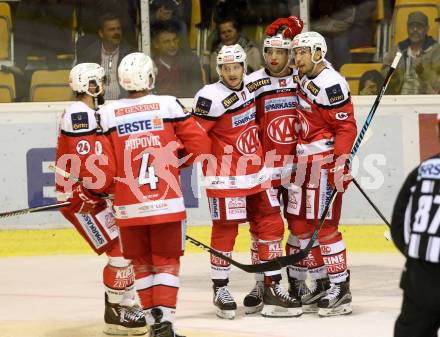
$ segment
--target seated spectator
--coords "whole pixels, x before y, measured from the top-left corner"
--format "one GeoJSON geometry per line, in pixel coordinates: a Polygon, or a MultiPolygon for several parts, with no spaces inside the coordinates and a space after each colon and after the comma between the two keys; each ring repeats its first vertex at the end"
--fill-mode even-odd
{"type": "Polygon", "coordinates": [[[119,86],[117,74],[117,69],[122,58],[128,54],[136,51],[122,39],[122,31],[120,19],[116,14],[108,13],[99,18],[99,32],[98,30],[99,39],[95,39],[90,45],[86,40],[79,40],[77,44],[77,63],[91,62],[100,64],[105,69],[106,75],[106,85],[105,100],[113,100],[125,96],[123,89],[119,86]],[[82,43],[86,42],[86,47],[82,43]]]}
{"type": "Polygon", "coordinates": [[[383,83],[384,78],[382,76],[380,72],[376,70],[372,70],[365,72],[361,77],[359,83],[359,95],[377,95],[383,83]]]}
{"type": "Polygon", "coordinates": [[[427,35],[429,29],[427,16],[421,12],[417,11],[409,14],[407,22],[408,38],[400,42],[396,46],[392,47],[388,54],[384,57],[384,64],[383,73],[386,73],[393,60],[395,55],[398,50],[402,52],[402,57],[390,84],[395,93],[400,94],[426,94],[431,93],[431,89],[432,83],[436,81],[436,70],[440,65],[440,45],[432,37],[427,35]]]}
{"type": "Polygon", "coordinates": [[[189,46],[188,35],[188,31],[189,23],[184,21],[183,16],[183,5],[179,1],[175,0],[151,0],[150,3],[150,15],[151,25],[154,25],[159,22],[166,23],[172,22],[172,26],[173,25],[177,26],[177,31],[179,36],[180,42],[185,48],[189,46]]]}
{"type": "Polygon", "coordinates": [[[138,0],[126,0],[122,1],[118,0],[76,0],[77,27],[81,37],[89,38],[87,40],[91,42],[97,38],[98,38],[99,22],[96,18],[98,18],[105,13],[117,13],[119,17],[124,35],[124,40],[134,48],[138,47],[137,38],[137,31],[140,31],[140,26],[139,13],[140,9],[138,0]]]}
{"type": "Polygon", "coordinates": [[[319,32],[325,37],[327,45],[327,50],[326,59],[331,62],[335,69],[339,70],[342,65],[346,63],[351,63],[351,57],[349,43],[349,34],[355,18],[355,7],[352,0],[343,0],[325,1],[313,0],[310,5],[311,25],[311,30],[319,32]]]}
{"type": "Polygon", "coordinates": [[[157,93],[179,97],[193,97],[203,84],[201,67],[199,59],[190,49],[181,48],[178,35],[178,28],[176,24],[162,22],[158,22],[151,27],[153,39],[153,59],[157,68],[157,72],[155,88],[157,93]]]}
{"type": "Polygon", "coordinates": [[[209,77],[211,83],[218,80],[218,75],[216,69],[216,61],[219,50],[225,45],[233,45],[237,43],[243,47],[247,55],[247,67],[248,65],[247,73],[250,73],[262,67],[262,59],[260,51],[255,44],[246,37],[241,34],[241,27],[235,19],[231,18],[227,18],[217,23],[217,33],[220,40],[218,43],[213,46],[210,56],[209,67],[209,77]]]}

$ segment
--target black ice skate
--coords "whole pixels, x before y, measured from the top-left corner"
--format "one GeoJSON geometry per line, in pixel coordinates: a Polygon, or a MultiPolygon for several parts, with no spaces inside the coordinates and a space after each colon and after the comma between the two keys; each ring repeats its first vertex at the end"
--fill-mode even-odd
{"type": "Polygon", "coordinates": [[[106,324],[105,334],[112,335],[134,336],[138,336],[146,334],[148,330],[144,314],[142,310],[139,306],[125,306],[108,302],[107,293],[105,296],[105,309],[104,320],[106,324]]]}
{"type": "Polygon", "coordinates": [[[351,306],[352,298],[351,293],[349,287],[349,280],[339,283],[332,283],[330,289],[328,289],[326,295],[319,300],[318,305],[318,315],[322,317],[351,314],[352,310],[351,306]]]}
{"type": "Polygon", "coordinates": [[[248,314],[252,314],[261,311],[263,304],[264,282],[262,281],[257,281],[254,287],[249,294],[245,297],[243,302],[245,309],[245,313],[248,314]]]}
{"type": "Polygon", "coordinates": [[[237,307],[236,303],[228,289],[227,286],[219,286],[213,285],[214,293],[213,302],[216,307],[216,314],[219,318],[228,319],[235,319],[235,311],[237,307]]]}
{"type": "Polygon", "coordinates": [[[326,290],[330,288],[330,283],[329,278],[325,278],[319,279],[313,281],[310,287],[308,292],[301,297],[301,300],[304,313],[314,313],[318,312],[318,301],[326,295],[326,290]]]}
{"type": "Polygon", "coordinates": [[[288,292],[278,283],[273,282],[269,285],[264,285],[263,304],[264,304],[261,313],[262,316],[267,317],[296,317],[302,314],[301,302],[289,296],[288,292]]]}
{"type": "Polygon", "coordinates": [[[289,287],[288,292],[289,292],[289,296],[296,299],[296,300],[301,301],[302,297],[303,296],[309,293],[310,291],[308,288],[305,280],[300,280],[295,278],[289,277],[288,279],[289,283],[289,287]]]}
{"type": "Polygon", "coordinates": [[[155,322],[151,327],[150,333],[150,337],[186,337],[184,336],[179,335],[174,331],[172,323],[168,321],[162,321],[163,313],[161,309],[157,308],[153,308],[151,311],[151,315],[152,315],[155,321],[155,322]]]}

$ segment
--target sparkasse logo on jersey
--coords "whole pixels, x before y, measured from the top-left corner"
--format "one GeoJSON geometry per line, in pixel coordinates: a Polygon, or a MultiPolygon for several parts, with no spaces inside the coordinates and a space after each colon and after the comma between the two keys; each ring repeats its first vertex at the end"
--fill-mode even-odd
{"type": "Polygon", "coordinates": [[[265,102],[265,109],[264,107],[265,112],[277,111],[279,110],[290,109],[295,108],[296,104],[295,105],[295,100],[293,96],[289,97],[282,97],[270,99],[266,101],[265,102]]]}
{"type": "Polygon", "coordinates": [[[87,234],[88,238],[92,241],[94,245],[97,249],[101,247],[107,243],[107,241],[97,225],[91,216],[84,214],[76,214],[76,216],[84,230],[87,234]]]}
{"type": "Polygon", "coordinates": [[[163,121],[160,117],[146,118],[142,118],[142,116],[132,118],[127,118],[127,117],[120,119],[116,125],[119,137],[128,134],[140,133],[148,131],[159,131],[164,129],[163,121]]]}
{"type": "Polygon", "coordinates": [[[250,122],[251,121],[255,120],[256,115],[255,108],[251,108],[253,109],[248,110],[243,113],[232,117],[232,126],[233,128],[244,125],[250,122]]]}

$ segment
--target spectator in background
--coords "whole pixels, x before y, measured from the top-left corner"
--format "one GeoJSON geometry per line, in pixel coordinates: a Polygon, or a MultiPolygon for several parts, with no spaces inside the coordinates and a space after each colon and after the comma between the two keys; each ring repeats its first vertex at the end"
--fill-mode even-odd
{"type": "Polygon", "coordinates": [[[79,40],[77,44],[77,63],[85,63],[90,62],[99,64],[105,69],[107,81],[105,95],[105,100],[112,100],[117,99],[125,95],[119,85],[117,75],[117,69],[122,58],[135,50],[122,39],[122,29],[120,19],[117,15],[110,13],[106,13],[99,18],[99,28],[98,32],[99,38],[84,48],[79,40]]]}
{"type": "Polygon", "coordinates": [[[349,43],[349,35],[355,19],[355,7],[353,1],[349,0],[344,0],[322,1],[316,0],[311,2],[310,8],[311,24],[311,30],[321,33],[325,38],[328,47],[328,51],[326,55],[326,59],[331,62],[335,69],[339,70],[342,65],[346,63],[351,63],[351,57],[349,43]]]}
{"type": "Polygon", "coordinates": [[[153,59],[157,68],[157,72],[155,90],[159,95],[170,95],[178,97],[194,97],[195,93],[203,86],[201,66],[200,62],[196,55],[190,50],[181,47],[178,34],[178,27],[171,22],[158,22],[151,26],[153,41],[153,59]]]}
{"type": "MultiPolygon", "coordinates": [[[[105,13],[117,13],[121,23],[125,41],[134,48],[138,48],[137,36],[136,32],[140,30],[140,21],[139,14],[140,10],[139,5],[139,0],[76,0],[76,9],[78,30],[81,38],[91,43],[98,38],[99,23],[98,18],[105,13]]],[[[86,45],[87,43],[82,42],[86,45]]]]}
{"type": "Polygon", "coordinates": [[[359,95],[377,95],[383,83],[384,78],[383,77],[379,71],[375,70],[371,70],[366,72],[361,76],[359,83],[359,95]]]}
{"type": "Polygon", "coordinates": [[[396,46],[392,47],[388,54],[384,57],[384,64],[383,73],[387,72],[392,62],[397,51],[401,51],[403,55],[401,60],[396,70],[395,75],[390,84],[394,92],[398,94],[427,94],[432,92],[432,85],[436,82],[437,70],[440,66],[440,45],[432,37],[427,35],[429,28],[427,16],[418,10],[409,14],[407,22],[408,38],[400,42],[396,46]]]}
{"type": "Polygon", "coordinates": [[[183,6],[178,0],[151,0],[150,3],[150,15],[151,25],[154,25],[159,22],[164,23],[168,23],[172,22],[172,25],[176,26],[178,35],[183,46],[189,47],[188,32],[189,23],[184,21],[183,17],[184,13],[183,6]]]}
{"type": "Polygon", "coordinates": [[[241,34],[241,27],[238,22],[238,21],[232,18],[226,18],[217,23],[217,32],[219,39],[218,43],[214,44],[210,55],[209,68],[210,75],[209,73],[210,82],[212,83],[218,80],[218,75],[216,70],[217,64],[217,56],[220,49],[225,45],[231,45],[238,44],[245,50],[247,57],[247,65],[248,67],[247,72],[249,73],[259,69],[262,65],[262,59],[261,54],[255,43],[250,40],[241,34]]]}

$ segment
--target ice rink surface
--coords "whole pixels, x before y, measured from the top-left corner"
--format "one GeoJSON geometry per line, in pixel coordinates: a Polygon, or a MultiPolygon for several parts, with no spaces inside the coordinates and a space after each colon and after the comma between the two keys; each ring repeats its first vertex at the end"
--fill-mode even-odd
{"type": "MultiPolygon", "coordinates": [[[[232,321],[217,319],[212,304],[212,291],[209,276],[209,256],[204,253],[191,253],[184,257],[182,265],[182,274],[176,325],[179,333],[192,337],[244,337],[250,336],[273,337],[296,337],[381,337],[392,336],[393,325],[401,304],[401,290],[397,287],[404,260],[398,253],[351,253],[348,258],[351,271],[351,288],[353,296],[353,314],[341,317],[321,318],[315,315],[309,314],[297,318],[279,319],[263,318],[257,314],[248,316],[244,314],[241,301],[253,285],[253,275],[245,273],[233,267],[231,277],[230,287],[239,307],[236,319],[232,321]]],[[[106,336],[101,332],[103,325],[104,293],[101,284],[101,272],[107,258],[91,255],[77,256],[13,257],[0,259],[1,281],[0,300],[0,337],[85,337],[106,336]]],[[[234,256],[241,261],[247,261],[249,254],[241,253],[234,256]]]]}

